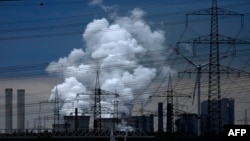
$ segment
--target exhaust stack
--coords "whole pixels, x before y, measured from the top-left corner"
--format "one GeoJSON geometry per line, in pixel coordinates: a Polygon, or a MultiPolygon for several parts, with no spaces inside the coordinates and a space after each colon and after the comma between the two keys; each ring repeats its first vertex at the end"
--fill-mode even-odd
{"type": "Polygon", "coordinates": [[[158,103],[158,132],[161,133],[163,132],[163,103],[158,103]]]}
{"type": "Polygon", "coordinates": [[[24,89],[21,89],[17,90],[17,127],[18,131],[22,132],[24,131],[25,121],[25,105],[24,107],[25,103],[25,91],[24,89]]]}
{"type": "Polygon", "coordinates": [[[12,100],[13,98],[12,93],[12,89],[10,88],[6,88],[5,91],[5,132],[7,133],[11,133],[12,131],[12,100]]]}

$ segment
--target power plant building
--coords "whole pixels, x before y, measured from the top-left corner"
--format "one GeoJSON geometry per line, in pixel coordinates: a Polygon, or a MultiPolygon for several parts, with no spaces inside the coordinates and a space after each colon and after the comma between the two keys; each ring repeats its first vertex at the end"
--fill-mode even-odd
{"type": "MultiPolygon", "coordinates": [[[[234,99],[230,98],[222,98],[221,101],[221,115],[222,127],[223,129],[223,125],[228,124],[234,124],[235,116],[235,108],[234,99]]],[[[201,133],[206,134],[207,132],[208,127],[207,126],[207,120],[208,110],[207,112],[208,101],[205,101],[201,103],[201,133]]],[[[213,104],[213,101],[212,102],[213,104]]]]}
{"type": "Polygon", "coordinates": [[[68,129],[88,129],[89,127],[90,120],[90,116],[76,116],[78,117],[74,116],[64,116],[64,121],[65,125],[69,125],[65,127],[68,127],[68,129]]]}
{"type": "Polygon", "coordinates": [[[188,134],[192,134],[196,135],[198,131],[197,120],[198,122],[197,116],[198,118],[197,114],[182,114],[181,113],[180,118],[176,119],[175,123],[176,121],[177,132],[180,133],[188,134]]]}
{"type": "Polygon", "coordinates": [[[146,132],[154,132],[154,117],[152,114],[148,116],[145,115],[141,116],[132,116],[127,118],[126,121],[128,122],[128,126],[130,126],[136,129],[141,129],[146,132]]]}
{"type": "Polygon", "coordinates": [[[57,131],[61,132],[73,130],[78,129],[89,129],[90,117],[91,116],[77,116],[71,115],[69,116],[64,116],[64,123],[58,124],[54,124],[52,125],[54,130],[57,131]]]}
{"type": "Polygon", "coordinates": [[[117,125],[119,121],[117,118],[103,118],[101,119],[102,127],[102,128],[107,129],[116,129],[117,125]]]}

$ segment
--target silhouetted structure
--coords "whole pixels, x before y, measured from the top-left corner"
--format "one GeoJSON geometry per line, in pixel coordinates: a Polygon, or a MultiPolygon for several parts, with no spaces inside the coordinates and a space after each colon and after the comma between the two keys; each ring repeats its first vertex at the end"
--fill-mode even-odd
{"type": "Polygon", "coordinates": [[[12,100],[13,102],[12,98],[13,100],[12,89],[10,88],[6,88],[5,91],[5,132],[7,133],[11,133],[12,131],[12,102],[13,104],[12,100]]]}
{"type": "Polygon", "coordinates": [[[24,89],[21,89],[17,90],[17,128],[19,132],[23,132],[25,129],[25,91],[24,89]]]}
{"type": "MultiPolygon", "coordinates": [[[[220,79],[221,75],[220,54],[220,44],[229,44],[234,45],[234,53],[236,53],[235,45],[238,44],[249,44],[249,42],[222,35],[222,34],[219,33],[219,21],[218,19],[220,15],[224,16],[228,15],[229,16],[241,16],[241,21],[242,21],[241,25],[243,26],[243,14],[238,13],[231,11],[226,10],[217,7],[217,0],[213,0],[212,3],[212,7],[210,8],[205,9],[197,11],[196,11],[186,14],[186,19],[188,20],[188,16],[193,15],[200,15],[204,16],[205,15],[210,16],[210,35],[196,37],[195,39],[191,39],[184,41],[179,42],[176,44],[191,44],[195,45],[202,44],[206,45],[205,44],[209,45],[209,52],[208,77],[208,91],[207,114],[207,125],[208,133],[211,134],[215,134],[219,133],[219,135],[222,131],[222,119],[221,114],[222,116],[221,109],[221,100],[220,79]]],[[[186,22],[186,26],[188,26],[188,22],[187,20],[186,22]]],[[[195,55],[195,50],[194,53],[195,55]]]]}
{"type": "Polygon", "coordinates": [[[78,115],[80,116],[71,115],[69,116],[64,116],[64,123],[58,124],[53,124],[53,127],[54,131],[65,132],[63,131],[67,131],[71,130],[70,131],[79,129],[80,130],[84,130],[82,129],[86,130],[89,129],[90,117],[91,116],[86,116],[78,115]]]}
{"type": "Polygon", "coordinates": [[[198,131],[197,125],[198,121],[197,123],[198,120],[197,119],[198,115],[196,114],[180,114],[180,118],[179,118],[176,120],[177,132],[183,134],[192,134],[196,135],[198,131]]]}
{"type": "MultiPolygon", "coordinates": [[[[222,115],[221,113],[222,121],[222,127],[225,124],[234,124],[235,116],[234,117],[235,112],[234,99],[230,98],[224,98],[222,99],[221,100],[221,110],[220,108],[222,115]]],[[[207,112],[208,101],[203,101],[201,105],[201,133],[205,134],[207,132],[208,126],[207,126],[208,110],[207,112]]],[[[212,103],[215,103],[215,101],[212,101],[212,103]]]]}
{"type": "Polygon", "coordinates": [[[161,133],[163,132],[163,103],[158,103],[158,132],[161,133]]]}
{"type": "Polygon", "coordinates": [[[126,118],[127,123],[128,121],[128,126],[131,126],[136,129],[141,129],[145,132],[154,132],[154,117],[152,114],[148,116],[145,115],[141,116],[133,116],[126,118]]]}

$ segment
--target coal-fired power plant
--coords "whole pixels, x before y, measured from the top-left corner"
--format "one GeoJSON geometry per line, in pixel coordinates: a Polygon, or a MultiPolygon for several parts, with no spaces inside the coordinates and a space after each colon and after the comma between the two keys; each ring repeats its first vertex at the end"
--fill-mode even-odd
{"type": "Polygon", "coordinates": [[[12,130],[12,98],[13,100],[12,89],[10,88],[6,88],[5,91],[5,131],[6,133],[10,133],[12,130]]]}
{"type": "MultiPolygon", "coordinates": [[[[245,97],[249,93],[247,83],[250,79],[244,79],[250,75],[250,69],[244,67],[246,63],[235,64],[243,60],[220,60],[233,57],[246,51],[245,47],[235,49],[236,44],[248,45],[250,41],[245,41],[220,34],[218,16],[243,16],[243,14],[222,9],[217,7],[217,0],[212,0],[212,6],[207,9],[196,11],[186,14],[186,21],[181,23],[187,26],[175,46],[176,32],[181,33],[181,28],[177,27],[176,23],[169,24],[168,19],[157,19],[153,21],[147,21],[146,15],[162,14],[160,9],[152,13],[150,8],[145,11],[139,7],[139,3],[130,7],[127,12],[121,12],[118,4],[106,5],[105,0],[88,0],[88,6],[97,6],[104,10],[106,14],[94,14],[90,22],[91,17],[86,19],[82,27],[77,27],[77,34],[69,29],[61,34],[58,29],[48,30],[52,27],[64,28],[61,23],[68,25],[75,25],[66,21],[61,21],[59,25],[53,22],[54,25],[46,25],[41,29],[47,29],[37,36],[33,29],[40,30],[41,24],[20,30],[18,28],[2,30],[0,24],[0,32],[24,31],[23,35],[7,34],[5,38],[0,35],[0,40],[32,39],[32,45],[36,45],[34,38],[52,37],[56,35],[63,35],[62,39],[56,37],[51,40],[60,43],[65,39],[70,39],[67,44],[63,45],[64,49],[68,44],[71,51],[66,53],[52,47],[57,44],[44,41],[44,46],[48,46],[48,50],[55,49],[46,60],[50,62],[39,64],[19,64],[19,66],[12,66],[0,67],[0,81],[11,78],[19,78],[23,80],[9,82],[5,88],[5,129],[0,130],[0,141],[4,139],[11,140],[31,140],[35,139],[42,140],[52,139],[56,141],[67,140],[77,141],[81,140],[102,141],[132,141],[150,141],[217,140],[223,139],[223,134],[227,135],[224,125],[233,125],[240,120],[234,116],[244,116],[239,111],[245,110],[244,125],[248,124],[247,112],[249,103],[245,97]],[[204,15],[210,16],[210,26],[203,28],[204,23],[194,30],[188,27],[189,21],[196,26],[195,18],[188,19],[188,16],[197,16],[204,15]],[[194,37],[197,31],[206,32],[205,36],[194,37]],[[71,42],[81,39],[82,46],[71,42]],[[70,38],[64,35],[73,35],[78,36],[70,38]],[[196,45],[202,45],[197,50],[196,45]],[[183,75],[189,73],[189,78],[183,75]],[[234,77],[229,79],[229,74],[234,77]],[[204,50],[202,46],[208,46],[204,50]],[[230,68],[234,65],[238,68],[230,68]],[[16,85],[21,82],[25,84],[16,85]],[[175,27],[170,29],[170,25],[175,27]],[[241,70],[242,65],[245,70],[241,70]],[[234,82],[238,84],[233,86],[234,82]],[[191,98],[191,101],[185,98],[191,98]]],[[[169,10],[185,8],[183,2],[165,4],[173,8],[164,8],[169,10]]],[[[73,14],[80,12],[79,7],[73,14]]],[[[44,8],[52,7],[46,4],[44,8]]],[[[84,12],[91,8],[84,8],[84,12]]],[[[230,33],[236,32],[234,28],[230,33]]],[[[245,32],[243,37],[248,37],[245,32]]],[[[6,85],[1,83],[1,88],[6,85]]],[[[54,19],[52,14],[49,18],[54,19]]],[[[195,5],[200,6],[201,2],[195,5]]],[[[27,52],[28,48],[22,52],[27,52]]]]}
{"type": "Polygon", "coordinates": [[[20,132],[24,131],[25,127],[24,124],[25,126],[25,90],[23,89],[18,89],[17,92],[17,128],[20,132]]]}

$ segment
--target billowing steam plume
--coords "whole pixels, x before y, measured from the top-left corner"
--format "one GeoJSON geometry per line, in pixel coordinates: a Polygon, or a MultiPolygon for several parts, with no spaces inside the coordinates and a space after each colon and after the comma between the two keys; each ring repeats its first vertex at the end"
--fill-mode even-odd
{"type": "MultiPolygon", "coordinates": [[[[150,53],[163,50],[166,50],[164,32],[160,30],[154,30],[147,24],[143,18],[145,12],[137,8],[130,12],[132,13],[127,17],[116,17],[113,22],[109,22],[106,18],[96,19],[87,25],[85,32],[82,36],[86,44],[86,49],[73,49],[67,57],[60,58],[57,62],[51,62],[46,69],[48,73],[52,73],[64,78],[64,82],[55,86],[52,90],[49,100],[54,101],[56,92],[58,94],[58,98],[60,101],[60,114],[67,115],[74,113],[74,108],[78,107],[80,112],[87,114],[93,112],[94,99],[94,95],[93,91],[95,86],[96,70],[100,70],[100,81],[101,89],[112,92],[116,91],[119,95],[118,99],[119,103],[119,115],[128,115],[131,107],[130,106],[134,99],[139,95],[141,99],[147,100],[150,93],[138,93],[145,89],[155,78],[159,69],[153,65],[155,62],[152,58],[148,57],[150,53]],[[145,58],[149,64],[145,64],[145,58]],[[76,95],[80,93],[84,95],[76,95]]],[[[112,116],[113,110],[113,97],[107,97],[102,99],[101,105],[108,111],[110,111],[101,117],[108,117],[112,116]]],[[[163,70],[167,73],[171,69],[166,66],[163,70]]],[[[159,53],[156,55],[160,58],[166,58],[159,53]]]]}

